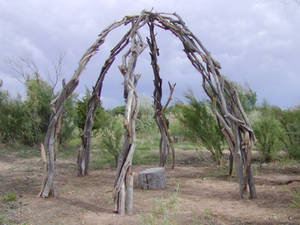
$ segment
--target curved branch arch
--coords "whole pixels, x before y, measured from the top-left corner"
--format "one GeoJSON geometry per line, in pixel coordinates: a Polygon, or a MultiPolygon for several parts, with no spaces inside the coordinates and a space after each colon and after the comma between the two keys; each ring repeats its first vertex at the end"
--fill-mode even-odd
{"type": "MultiPolygon", "coordinates": [[[[148,23],[150,34],[150,38],[148,42],[152,59],[152,66],[156,81],[155,86],[157,92],[153,95],[159,96],[160,81],[159,72],[159,67],[156,60],[157,52],[157,47],[153,31],[155,27],[169,31],[182,41],[183,50],[193,66],[202,75],[202,86],[205,92],[213,104],[213,111],[218,121],[227,142],[236,165],[237,175],[240,187],[240,197],[242,198],[249,185],[250,198],[256,198],[256,194],[255,187],[251,170],[251,150],[252,146],[255,142],[255,136],[246,114],[243,109],[238,97],[237,92],[231,82],[226,79],[221,73],[221,65],[211,55],[201,42],[188,28],[180,16],[175,13],[155,13],[143,10],[140,15],[126,16],[121,20],[113,23],[102,31],[97,39],[84,54],[79,62],[78,68],[68,83],[64,85],[58,97],[51,102],[52,113],[50,119],[49,126],[44,141],[44,145],[48,152],[49,158],[49,163],[47,172],[47,176],[41,190],[40,197],[48,197],[54,194],[53,176],[54,176],[54,160],[53,152],[56,135],[58,119],[62,112],[63,106],[66,99],[74,90],[78,84],[80,75],[92,56],[96,54],[100,46],[104,43],[105,39],[109,32],[121,26],[131,24],[130,28],[121,39],[119,43],[112,49],[100,72],[99,77],[95,84],[92,95],[88,103],[88,108],[86,121],[82,137],[82,145],[78,155],[78,164],[81,165],[78,170],[78,175],[83,175],[87,174],[89,154],[91,129],[93,125],[93,115],[100,102],[102,87],[105,76],[116,57],[122,50],[130,44],[128,51],[123,56],[122,64],[119,68],[124,77],[124,97],[126,104],[126,111],[124,120],[125,134],[125,142],[120,154],[115,181],[114,198],[115,196],[115,210],[122,214],[125,212],[124,208],[127,203],[132,197],[132,192],[130,193],[128,184],[132,178],[131,167],[131,163],[135,145],[135,120],[138,110],[138,98],[135,88],[137,84],[139,76],[134,73],[135,65],[139,55],[147,47],[139,33],[139,29],[148,23]]],[[[131,212],[129,204],[127,213],[131,212]]],[[[158,108],[162,107],[158,103],[158,108]]]]}

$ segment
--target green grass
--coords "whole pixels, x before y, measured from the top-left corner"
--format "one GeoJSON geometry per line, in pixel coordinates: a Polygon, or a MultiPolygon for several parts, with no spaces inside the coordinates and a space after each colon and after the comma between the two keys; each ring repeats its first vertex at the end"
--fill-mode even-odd
{"type": "Polygon", "coordinates": [[[187,141],[179,143],[174,143],[174,146],[175,150],[197,150],[201,148],[199,145],[191,143],[192,142],[185,142],[187,141]]]}
{"type": "Polygon", "coordinates": [[[139,150],[137,149],[134,154],[133,159],[133,165],[148,165],[157,164],[159,163],[159,159],[160,157],[158,152],[156,153],[148,151],[139,150]]]}
{"type": "Polygon", "coordinates": [[[137,142],[136,149],[139,150],[148,150],[159,149],[159,138],[157,137],[152,137],[154,138],[150,137],[151,138],[147,137],[148,138],[144,137],[139,137],[137,138],[137,142]]]}

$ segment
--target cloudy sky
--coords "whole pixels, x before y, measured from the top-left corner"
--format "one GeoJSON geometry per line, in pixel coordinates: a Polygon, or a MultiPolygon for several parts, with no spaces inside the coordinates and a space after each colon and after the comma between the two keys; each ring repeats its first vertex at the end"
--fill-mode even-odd
{"type": "MultiPolygon", "coordinates": [[[[24,96],[24,86],[14,78],[15,74],[7,63],[7,59],[13,60],[23,57],[34,61],[44,79],[49,80],[54,73],[53,66],[59,56],[64,54],[63,69],[63,76],[68,80],[72,75],[80,58],[84,52],[106,26],[126,15],[138,14],[144,9],[152,9],[158,12],[177,12],[183,19],[194,34],[202,41],[205,46],[222,65],[222,72],[230,79],[243,85],[247,85],[258,94],[259,103],[265,98],[270,104],[286,108],[300,105],[300,1],[296,0],[187,0],[183,1],[159,0],[137,0],[133,1],[101,0],[76,0],[70,1],[54,0],[50,1],[30,0],[0,0],[0,77],[3,81],[3,89],[7,89],[12,94],[19,93],[24,96]]],[[[186,89],[192,89],[198,98],[203,98],[205,94],[201,90],[201,78],[185,57],[181,43],[169,33],[156,29],[160,51],[159,62],[164,83],[164,94],[168,95],[167,81],[176,82],[175,97],[181,99],[186,89]]],[[[127,29],[123,27],[109,35],[97,55],[91,61],[80,79],[80,83],[76,91],[80,95],[85,94],[85,87],[91,88],[98,76],[99,71],[110,50],[127,29]]],[[[105,80],[102,100],[105,107],[111,108],[117,105],[123,104],[122,91],[122,77],[117,68],[121,60],[117,60],[107,75],[105,80]]],[[[153,88],[153,77],[150,65],[149,51],[147,48],[139,59],[136,71],[142,74],[138,89],[139,93],[151,97],[153,88]]],[[[142,34],[147,35],[146,29],[142,34]]]]}

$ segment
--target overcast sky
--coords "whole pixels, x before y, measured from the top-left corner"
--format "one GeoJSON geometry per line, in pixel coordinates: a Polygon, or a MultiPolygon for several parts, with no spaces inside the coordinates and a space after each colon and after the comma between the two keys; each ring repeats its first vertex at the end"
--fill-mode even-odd
{"type": "MultiPolygon", "coordinates": [[[[247,84],[257,93],[259,102],[265,99],[271,104],[285,108],[289,108],[300,104],[300,3],[296,0],[187,0],[183,1],[159,0],[138,0],[132,1],[102,0],[76,0],[70,1],[54,0],[50,1],[30,0],[0,0],[0,77],[3,81],[3,89],[9,90],[11,94],[19,93],[24,95],[24,86],[16,80],[5,59],[22,57],[29,58],[35,61],[43,78],[48,80],[47,75],[53,75],[53,65],[60,54],[65,54],[64,60],[63,75],[67,80],[71,77],[81,56],[106,26],[126,15],[139,14],[141,10],[154,8],[156,12],[177,12],[183,19],[192,32],[202,41],[205,46],[222,65],[222,72],[230,79],[243,85],[247,84]]],[[[191,88],[199,99],[204,97],[201,87],[201,77],[190,64],[182,50],[182,44],[168,32],[156,29],[160,51],[159,62],[164,85],[164,95],[168,95],[167,82],[177,83],[174,96],[181,99],[186,90],[191,88]]],[[[100,69],[110,50],[127,29],[121,28],[107,37],[105,43],[97,54],[91,61],[82,75],[76,92],[80,95],[85,94],[85,87],[91,88],[98,76],[100,69]]],[[[117,69],[121,60],[117,60],[105,79],[102,101],[105,107],[111,108],[117,105],[123,104],[122,89],[122,77],[117,69]]],[[[152,96],[153,86],[153,77],[150,65],[149,51],[147,48],[138,60],[136,72],[141,73],[142,77],[138,85],[138,90],[140,94],[152,96]]],[[[146,29],[142,34],[147,35],[146,29]]]]}

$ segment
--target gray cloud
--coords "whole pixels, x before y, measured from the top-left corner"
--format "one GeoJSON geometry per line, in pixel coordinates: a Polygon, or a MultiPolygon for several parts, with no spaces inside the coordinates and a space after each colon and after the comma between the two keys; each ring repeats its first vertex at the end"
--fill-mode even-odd
{"type": "MultiPolygon", "coordinates": [[[[134,2],[113,0],[105,1],[85,1],[81,0],[70,3],[65,1],[36,1],[32,0],[16,1],[2,1],[0,9],[0,58],[24,56],[29,54],[45,74],[51,73],[51,66],[59,54],[66,52],[64,71],[65,76],[68,80],[76,68],[78,60],[104,27],[128,14],[139,14],[142,9],[151,9],[153,6],[155,11],[176,12],[181,15],[189,27],[200,39],[222,65],[222,71],[229,79],[242,83],[248,83],[251,88],[257,92],[260,101],[265,97],[270,103],[285,107],[291,107],[300,103],[300,95],[298,89],[300,82],[299,45],[300,7],[294,1],[270,0],[221,1],[221,0],[152,1],[140,0],[134,2]]],[[[181,98],[187,88],[192,88],[197,95],[201,95],[201,79],[184,55],[181,43],[169,33],[157,30],[158,42],[161,52],[159,59],[166,95],[168,94],[167,81],[176,82],[175,96],[181,98]]],[[[100,69],[111,48],[125,31],[124,27],[110,35],[96,56],[91,62],[82,76],[77,90],[78,94],[84,94],[85,86],[91,87],[96,80],[100,69]]],[[[107,75],[103,91],[103,99],[104,105],[111,107],[122,103],[122,77],[117,68],[120,63],[120,57],[107,75]]],[[[149,59],[148,48],[138,60],[137,72],[142,74],[138,90],[142,93],[151,96],[153,88],[152,82],[153,78],[149,59]]],[[[14,82],[7,66],[4,62],[0,67],[0,77],[4,82],[4,87],[12,92],[22,92],[21,85],[14,82]]]]}

